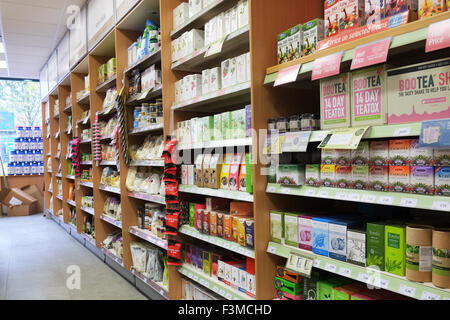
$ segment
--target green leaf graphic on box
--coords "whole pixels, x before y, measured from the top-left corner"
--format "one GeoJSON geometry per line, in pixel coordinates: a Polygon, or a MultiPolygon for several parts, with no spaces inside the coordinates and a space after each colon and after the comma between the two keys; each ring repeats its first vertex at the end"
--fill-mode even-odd
{"type": "Polygon", "coordinates": [[[385,268],[387,272],[392,272],[398,269],[401,269],[402,264],[401,261],[396,260],[392,260],[388,258],[387,257],[385,264],[385,268]]]}
{"type": "Polygon", "coordinates": [[[370,266],[378,266],[382,264],[383,262],[383,257],[379,256],[373,255],[369,253],[367,257],[367,265],[370,266]]]}
{"type": "Polygon", "coordinates": [[[396,165],[401,165],[405,163],[405,161],[404,157],[400,155],[395,155],[397,156],[394,156],[393,160],[393,164],[396,165]]]}
{"type": "Polygon", "coordinates": [[[418,255],[419,251],[419,246],[409,245],[407,243],[406,248],[406,252],[411,253],[417,253],[418,255]]]}
{"type": "Polygon", "coordinates": [[[427,164],[428,160],[426,156],[422,155],[419,155],[415,157],[414,162],[415,164],[421,166],[419,165],[423,165],[427,164]]]}

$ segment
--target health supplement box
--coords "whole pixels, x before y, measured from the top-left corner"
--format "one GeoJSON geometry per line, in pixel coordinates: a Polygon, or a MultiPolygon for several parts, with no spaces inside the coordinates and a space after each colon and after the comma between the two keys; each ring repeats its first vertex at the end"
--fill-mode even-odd
{"type": "Polygon", "coordinates": [[[293,247],[298,247],[298,217],[299,215],[295,213],[284,213],[284,235],[285,243],[288,245],[295,246],[293,247]]]}
{"type": "Polygon", "coordinates": [[[445,11],[445,5],[444,0],[418,0],[418,15],[419,19],[422,19],[428,17],[433,16],[445,11]]]}
{"type": "Polygon", "coordinates": [[[365,22],[367,25],[369,24],[378,22],[384,18],[385,10],[385,0],[365,0],[365,22]]]}
{"type": "Polygon", "coordinates": [[[410,139],[398,139],[396,140],[389,140],[389,164],[392,166],[406,166],[410,164],[410,139]]]}
{"type": "Polygon", "coordinates": [[[285,31],[285,32],[279,34],[277,38],[278,39],[277,44],[277,56],[278,64],[282,64],[288,62],[289,51],[289,47],[288,43],[289,39],[289,31],[285,31]]]}
{"type": "Polygon", "coordinates": [[[298,217],[298,247],[305,250],[312,251],[312,220],[313,216],[309,215],[300,214],[298,217]]]}
{"type": "Polygon", "coordinates": [[[354,264],[362,266],[366,266],[366,231],[359,229],[349,229],[347,232],[347,261],[354,264]]]}
{"type": "Polygon", "coordinates": [[[289,50],[290,48],[288,60],[290,61],[298,59],[302,56],[302,49],[301,49],[303,41],[303,28],[301,24],[300,24],[291,28],[289,32],[289,50]]]}
{"type": "Polygon", "coordinates": [[[335,187],[336,183],[336,166],[334,165],[321,165],[320,174],[320,180],[321,186],[326,187],[335,187]]]}
{"type": "Polygon", "coordinates": [[[352,168],[352,173],[351,188],[356,189],[362,190],[370,188],[369,187],[369,166],[367,165],[353,165],[352,168]]]}
{"type": "Polygon", "coordinates": [[[450,166],[450,149],[434,149],[433,152],[434,166],[450,166]]]}
{"type": "Polygon", "coordinates": [[[317,46],[318,42],[324,39],[324,19],[314,19],[303,24],[303,35],[302,52],[302,56],[306,56],[315,53],[317,46]]]}
{"type": "Polygon", "coordinates": [[[285,185],[298,186],[305,184],[305,165],[279,165],[277,169],[277,183],[285,185]]]}
{"type": "Polygon", "coordinates": [[[360,221],[341,219],[336,219],[329,222],[328,226],[329,232],[329,257],[337,260],[346,261],[347,259],[347,229],[352,228],[358,227],[361,223],[360,221]]]}
{"type": "Polygon", "coordinates": [[[435,170],[435,194],[438,195],[446,196],[450,196],[450,167],[446,166],[448,167],[436,167],[435,170]]]}
{"type": "Polygon", "coordinates": [[[389,175],[388,166],[370,166],[369,171],[369,189],[377,191],[388,191],[389,189],[389,175]]]}
{"type": "Polygon", "coordinates": [[[329,223],[334,219],[327,217],[312,217],[312,252],[325,256],[328,256],[329,248],[328,243],[329,245],[329,223]]]}
{"type": "Polygon", "coordinates": [[[360,70],[352,72],[351,82],[352,86],[351,91],[353,95],[352,98],[351,123],[352,126],[374,125],[381,125],[386,123],[387,106],[386,85],[386,75],[384,65],[360,70]]]}
{"type": "Polygon", "coordinates": [[[281,243],[281,241],[284,236],[284,231],[283,233],[284,227],[283,225],[284,221],[284,213],[283,213],[279,211],[271,211],[270,214],[270,231],[271,241],[278,243],[281,243]]]}
{"type": "Polygon", "coordinates": [[[351,150],[351,164],[354,165],[368,165],[370,162],[370,151],[369,142],[367,141],[361,141],[358,146],[356,150],[351,150]]]}
{"type": "Polygon", "coordinates": [[[405,276],[406,252],[405,248],[406,244],[406,230],[405,226],[399,225],[385,225],[385,271],[391,273],[401,276],[405,276]]]}
{"type": "Polygon", "coordinates": [[[385,166],[389,165],[389,141],[385,140],[387,141],[370,141],[369,160],[371,165],[378,166],[383,165],[385,166]]]}
{"type": "Polygon", "coordinates": [[[321,121],[321,129],[331,129],[336,128],[349,127],[351,122],[351,111],[350,107],[351,103],[350,90],[350,74],[342,74],[335,77],[331,77],[320,81],[320,87],[321,121]]]}
{"type": "Polygon", "coordinates": [[[342,166],[338,165],[337,167],[336,165],[336,174],[335,172],[336,180],[336,187],[341,188],[350,188],[352,184],[352,166],[342,166]]]}
{"type": "Polygon", "coordinates": [[[432,166],[433,164],[433,148],[419,147],[419,139],[412,139],[410,145],[410,157],[411,165],[414,166],[432,166]]]}
{"type": "Polygon", "coordinates": [[[441,119],[450,118],[450,105],[448,102],[448,96],[450,84],[450,58],[443,59],[389,70],[387,73],[388,109],[388,123],[392,124],[414,122],[420,122],[426,120],[441,119]]]}
{"type": "Polygon", "coordinates": [[[332,165],[336,164],[337,157],[337,153],[335,149],[321,149],[321,164],[326,165],[332,165]]]}
{"type": "Polygon", "coordinates": [[[318,164],[307,164],[305,170],[305,184],[309,186],[320,186],[320,165],[318,164]]]}
{"type": "Polygon", "coordinates": [[[365,9],[365,0],[339,0],[340,15],[339,16],[339,29],[342,31],[351,30],[360,27],[364,25],[364,17],[363,13],[365,9]]]}
{"type": "Polygon", "coordinates": [[[434,167],[428,166],[412,166],[410,170],[410,189],[412,193],[419,194],[430,194],[430,195],[434,194],[435,189],[434,184],[434,167]]]}
{"type": "Polygon", "coordinates": [[[223,163],[221,168],[220,181],[220,189],[223,189],[228,190],[229,188],[229,180],[230,166],[233,158],[233,154],[226,154],[224,159],[225,159],[223,163]]]}
{"type": "Polygon", "coordinates": [[[410,188],[410,167],[408,166],[389,166],[389,187],[390,191],[399,192],[408,192],[410,188]]]}
{"type": "Polygon", "coordinates": [[[368,267],[377,267],[380,271],[384,271],[385,267],[385,225],[382,223],[377,223],[367,223],[366,227],[367,255],[367,261],[366,263],[368,267]]]}
{"type": "Polygon", "coordinates": [[[338,33],[339,31],[339,15],[340,11],[339,0],[326,0],[324,4],[324,9],[325,31],[325,37],[329,37],[334,35],[338,33]]]}

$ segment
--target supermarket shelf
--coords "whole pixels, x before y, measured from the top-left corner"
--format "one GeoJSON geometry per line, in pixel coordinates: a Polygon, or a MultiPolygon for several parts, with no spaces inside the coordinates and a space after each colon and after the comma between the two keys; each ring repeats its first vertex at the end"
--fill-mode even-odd
{"type": "Polygon", "coordinates": [[[66,202],[70,205],[74,207],[76,207],[76,202],[72,200],[66,200],[66,202]]]}
{"type": "Polygon", "coordinates": [[[228,35],[225,40],[220,53],[204,57],[211,45],[206,46],[201,49],[194,52],[173,63],[171,68],[176,71],[195,72],[200,72],[205,69],[219,65],[224,60],[229,57],[237,56],[249,51],[249,26],[246,26],[228,35]]]}
{"type": "Polygon", "coordinates": [[[53,193],[53,191],[54,190],[51,189],[47,190],[49,193],[53,193]]]}
{"type": "Polygon", "coordinates": [[[70,104],[70,105],[64,108],[63,111],[64,113],[68,113],[68,114],[72,113],[72,104],[70,104]]]}
{"type": "Polygon", "coordinates": [[[129,132],[129,135],[139,135],[146,134],[150,132],[163,130],[163,124],[161,123],[162,124],[158,124],[134,129],[129,132]]]}
{"type": "Polygon", "coordinates": [[[114,105],[111,105],[107,107],[100,111],[99,111],[96,113],[99,119],[103,119],[108,118],[115,115],[117,112],[117,111],[114,105]]]}
{"type": "MultiPolygon", "coordinates": [[[[62,174],[61,173],[57,173],[55,176],[59,178],[62,178],[62,174]]],[[[50,170],[49,172],[51,172],[50,170]]]]}
{"type": "Polygon", "coordinates": [[[432,210],[446,212],[450,212],[450,197],[438,196],[421,195],[405,193],[387,192],[364,190],[345,189],[321,187],[312,187],[308,186],[292,187],[283,186],[276,184],[268,184],[266,191],[268,193],[319,198],[340,200],[365,203],[388,205],[394,206],[432,210]]]}
{"type": "Polygon", "coordinates": [[[82,237],[89,243],[94,246],[96,246],[96,240],[91,236],[85,233],[82,233],[82,237]]]}
{"type": "Polygon", "coordinates": [[[205,275],[204,273],[186,264],[183,264],[178,271],[185,276],[207,288],[213,291],[217,294],[229,300],[255,300],[248,296],[234,289],[222,282],[205,275]]]}
{"type": "Polygon", "coordinates": [[[246,138],[239,139],[221,140],[213,141],[197,143],[190,146],[182,146],[176,147],[180,150],[200,149],[209,148],[221,148],[225,147],[242,146],[251,146],[252,144],[252,137],[248,137],[246,138]]]}
{"type": "Polygon", "coordinates": [[[52,117],[55,119],[59,119],[60,115],[59,113],[56,114],[52,117]]]}
{"type": "Polygon", "coordinates": [[[168,289],[163,286],[163,285],[153,281],[149,279],[143,274],[133,269],[132,270],[132,274],[137,278],[143,282],[156,292],[166,300],[170,299],[169,298],[168,289]]]}
{"type": "Polygon", "coordinates": [[[51,152],[50,152],[45,155],[47,156],[51,156],[51,152]]]}
{"type": "Polygon", "coordinates": [[[90,144],[92,141],[92,139],[83,139],[85,140],[81,140],[80,143],[81,144],[90,144]]]}
{"type": "Polygon", "coordinates": [[[173,111],[174,110],[187,111],[204,109],[204,107],[208,106],[208,111],[213,112],[218,109],[228,106],[238,104],[244,104],[250,102],[250,96],[251,82],[245,82],[240,84],[236,85],[213,92],[209,93],[206,95],[201,96],[181,102],[176,103],[171,107],[173,111]]]}
{"type": "Polygon", "coordinates": [[[90,122],[90,116],[88,116],[86,117],[81,119],[76,122],[79,126],[80,124],[82,125],[91,123],[90,122]],[[83,122],[87,121],[86,122],[86,123],[83,122]]]}
{"type": "Polygon", "coordinates": [[[79,163],[82,165],[91,165],[94,163],[91,161],[83,161],[79,163]]]}
{"type": "Polygon", "coordinates": [[[124,267],[123,260],[118,257],[111,251],[107,249],[103,248],[102,249],[102,250],[105,254],[107,256],[121,266],[124,267]]]}
{"type": "Polygon", "coordinates": [[[100,217],[100,219],[109,223],[121,229],[122,227],[122,222],[114,219],[104,214],[103,213],[100,217]]]}
{"type": "Polygon", "coordinates": [[[249,193],[237,191],[218,189],[200,188],[194,185],[179,185],[179,192],[198,194],[208,196],[218,197],[230,199],[242,201],[253,202],[253,195],[249,193]]]}
{"type": "Polygon", "coordinates": [[[422,46],[427,37],[429,24],[448,19],[450,18],[450,12],[444,12],[435,16],[401,25],[392,29],[380,32],[352,41],[331,48],[318,51],[314,54],[304,57],[288,63],[267,68],[265,82],[266,85],[272,85],[275,81],[278,71],[297,64],[302,64],[299,72],[300,78],[296,80],[312,81],[310,77],[315,59],[341,51],[344,51],[342,58],[342,62],[349,62],[353,59],[355,47],[391,36],[392,36],[390,50],[395,49],[396,54],[403,54],[413,47],[422,46]]]}
{"type": "Polygon", "coordinates": [[[116,86],[116,81],[117,77],[115,74],[114,76],[104,82],[98,86],[97,85],[96,92],[99,93],[104,93],[109,89],[116,86]]]}
{"type": "Polygon", "coordinates": [[[219,14],[233,7],[239,1],[235,0],[218,0],[213,2],[207,7],[202,10],[198,13],[193,16],[184,23],[175,29],[171,31],[170,35],[172,39],[175,39],[182,35],[183,33],[192,29],[203,28],[206,22],[213,18],[219,14]]]}
{"type": "Polygon", "coordinates": [[[105,141],[112,140],[114,137],[114,135],[109,135],[111,136],[104,136],[100,137],[100,141],[105,141]]]}
{"type": "Polygon", "coordinates": [[[155,236],[149,232],[145,230],[143,230],[135,226],[131,226],[129,232],[132,234],[163,249],[167,250],[168,244],[167,240],[161,239],[155,236]]]}
{"type": "Polygon", "coordinates": [[[66,178],[67,179],[71,180],[75,180],[75,176],[71,175],[67,175],[66,178]]]}
{"type": "Polygon", "coordinates": [[[131,160],[130,166],[137,166],[154,167],[164,167],[164,160],[133,160],[132,162],[131,160]]]}
{"type": "Polygon", "coordinates": [[[90,103],[90,94],[88,91],[88,93],[84,95],[81,99],[77,100],[77,103],[81,105],[89,105],[90,103]]]}
{"type": "Polygon", "coordinates": [[[79,185],[87,187],[92,188],[94,187],[92,182],[86,182],[80,181],[79,185]]]}
{"type": "Polygon", "coordinates": [[[166,203],[165,197],[161,196],[138,192],[130,192],[128,195],[128,196],[133,198],[147,201],[161,204],[165,205],[166,203]]]}
{"type": "Polygon", "coordinates": [[[272,242],[269,242],[267,252],[286,258],[292,253],[303,254],[314,258],[314,267],[328,271],[352,279],[407,296],[412,298],[424,300],[429,299],[435,300],[450,299],[450,290],[437,288],[430,283],[419,283],[407,280],[406,278],[369,268],[359,266],[312,253],[312,252],[293,247],[272,242]]]}
{"type": "Polygon", "coordinates": [[[133,69],[137,68],[141,71],[142,71],[154,64],[160,63],[161,61],[161,50],[160,50],[148,55],[129,67],[124,71],[124,76],[129,76],[131,73],[133,69]]]}
{"type": "Polygon", "coordinates": [[[63,201],[63,199],[62,195],[56,195],[56,198],[62,201],[63,201]]]}
{"type": "Polygon", "coordinates": [[[187,225],[183,225],[179,230],[180,233],[187,235],[192,237],[215,245],[229,250],[243,255],[251,258],[255,258],[255,254],[254,250],[242,246],[237,243],[216,237],[201,233],[193,227],[187,225]]]}
{"type": "Polygon", "coordinates": [[[121,193],[120,188],[117,188],[109,186],[101,186],[100,185],[99,190],[101,190],[117,194],[121,195],[119,194],[121,193]]]}
{"type": "Polygon", "coordinates": [[[116,161],[104,160],[106,161],[101,161],[100,164],[100,166],[104,166],[115,165],[118,163],[116,161]]]}
{"type": "Polygon", "coordinates": [[[57,139],[58,139],[60,135],[60,131],[59,131],[55,134],[54,138],[57,139]]]}
{"type": "Polygon", "coordinates": [[[95,209],[81,206],[81,210],[89,214],[94,216],[95,215],[94,210],[95,209]]]}
{"type": "Polygon", "coordinates": [[[143,102],[161,97],[162,97],[162,85],[160,85],[152,90],[143,92],[144,93],[137,94],[129,98],[126,103],[128,106],[132,106],[139,105],[143,102]]]}

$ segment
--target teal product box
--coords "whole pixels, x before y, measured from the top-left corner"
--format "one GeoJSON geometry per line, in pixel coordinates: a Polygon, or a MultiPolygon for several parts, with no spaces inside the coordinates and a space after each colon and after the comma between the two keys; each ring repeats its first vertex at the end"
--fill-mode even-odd
{"type": "Polygon", "coordinates": [[[344,219],[336,219],[332,220],[328,223],[329,242],[328,249],[329,253],[329,257],[338,260],[346,262],[347,260],[347,230],[350,228],[354,228],[360,226],[363,221],[344,219]]]}
{"type": "Polygon", "coordinates": [[[312,217],[312,252],[318,254],[328,257],[329,253],[329,224],[332,220],[331,218],[319,217],[312,217]]]}

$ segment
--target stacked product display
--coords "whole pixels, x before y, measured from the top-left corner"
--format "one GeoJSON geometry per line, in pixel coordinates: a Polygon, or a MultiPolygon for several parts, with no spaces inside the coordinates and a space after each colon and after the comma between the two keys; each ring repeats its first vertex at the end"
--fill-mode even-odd
{"type": "Polygon", "coordinates": [[[8,167],[8,175],[12,176],[33,175],[42,175],[44,172],[44,161],[43,140],[41,127],[18,127],[16,131],[16,137],[14,143],[14,150],[10,151],[8,167]]]}
{"type": "Polygon", "coordinates": [[[102,247],[106,250],[107,250],[115,256],[122,260],[123,258],[123,241],[121,232],[113,232],[115,233],[108,234],[105,239],[102,243],[102,247]]]}
{"type": "Polygon", "coordinates": [[[161,168],[145,167],[129,167],[126,183],[127,190],[130,192],[137,192],[146,194],[159,195],[157,194],[164,196],[165,192],[165,185],[162,179],[163,174],[163,170],[161,168]]]}
{"type": "Polygon", "coordinates": [[[152,136],[148,135],[145,139],[141,146],[136,145],[130,146],[130,156],[132,160],[148,160],[161,159],[162,154],[164,149],[164,141],[163,136],[152,136]]]}
{"type": "Polygon", "coordinates": [[[107,81],[112,79],[116,74],[116,58],[111,58],[108,62],[102,65],[98,68],[97,78],[98,84],[102,84],[107,81]]]}
{"type": "Polygon", "coordinates": [[[128,68],[138,63],[139,61],[148,56],[151,55],[160,50],[161,41],[160,30],[159,26],[152,22],[151,20],[147,19],[146,23],[146,27],[142,36],[139,37],[137,41],[132,44],[128,49],[128,68]]]}
{"type": "Polygon", "coordinates": [[[121,221],[122,220],[122,216],[120,203],[120,199],[119,199],[112,197],[108,197],[105,202],[104,207],[103,213],[117,221],[121,221]]]}
{"type": "Polygon", "coordinates": [[[155,103],[144,103],[140,106],[134,107],[133,114],[133,128],[136,129],[143,128],[151,125],[162,124],[163,122],[163,108],[162,99],[157,99],[155,103]]]}
{"type": "Polygon", "coordinates": [[[120,188],[120,176],[119,172],[115,170],[111,167],[106,167],[102,170],[102,174],[100,184],[102,186],[107,186],[115,188],[120,188]]]}
{"type": "Polygon", "coordinates": [[[133,266],[133,269],[140,273],[144,275],[144,277],[153,281],[160,286],[164,288],[168,288],[168,279],[167,258],[164,253],[161,249],[146,243],[138,242],[132,242],[131,245],[131,250],[133,266]]]}
{"type": "Polygon", "coordinates": [[[166,211],[161,205],[153,203],[145,203],[145,205],[139,207],[138,212],[138,229],[144,230],[148,232],[155,237],[165,240],[167,238],[166,231],[166,211]]]}

